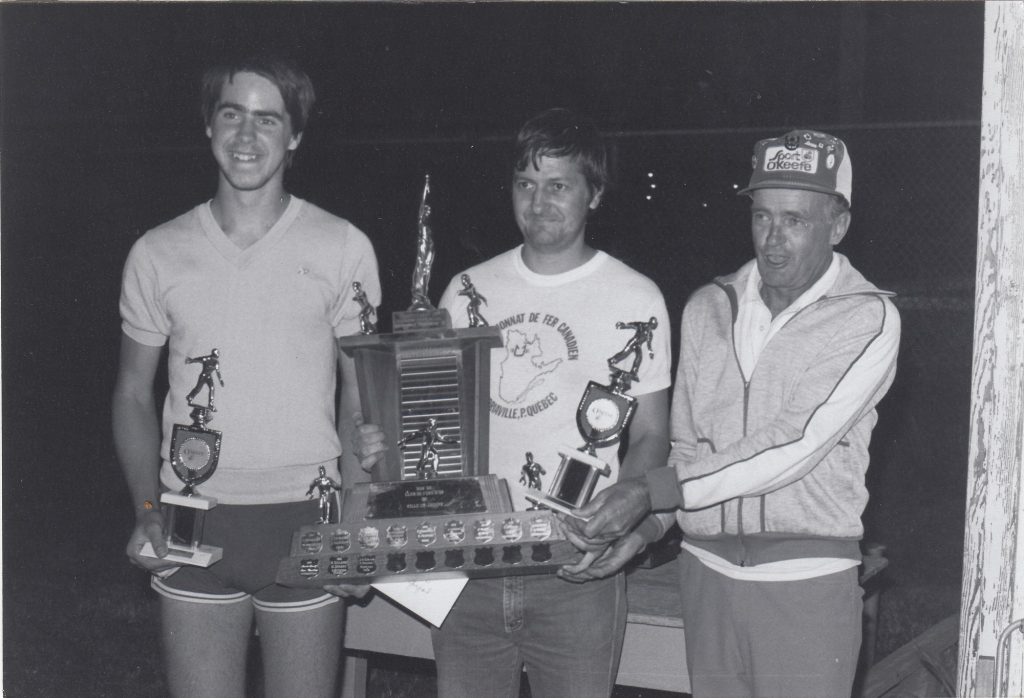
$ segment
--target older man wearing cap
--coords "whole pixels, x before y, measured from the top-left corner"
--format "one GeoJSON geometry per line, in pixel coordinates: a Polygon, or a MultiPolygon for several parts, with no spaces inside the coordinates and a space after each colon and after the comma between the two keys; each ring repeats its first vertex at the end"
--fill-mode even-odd
{"type": "Polygon", "coordinates": [[[647,511],[673,512],[685,534],[681,559],[683,616],[687,634],[686,653],[694,696],[849,696],[861,641],[861,595],[857,574],[870,435],[876,421],[875,406],[894,380],[901,322],[888,294],[868,282],[834,246],[844,238],[850,224],[852,168],[844,142],[828,134],[802,130],[756,143],[750,184],[741,193],[750,196],[754,260],[695,292],[683,311],[680,356],[672,406],[672,448],[668,465],[603,491],[579,514],[590,519],[569,532],[579,546],[596,551],[615,541],[589,568],[563,570],[564,575],[581,579],[609,574],[646,543],[659,537],[669,516],[646,517],[647,511]]]}

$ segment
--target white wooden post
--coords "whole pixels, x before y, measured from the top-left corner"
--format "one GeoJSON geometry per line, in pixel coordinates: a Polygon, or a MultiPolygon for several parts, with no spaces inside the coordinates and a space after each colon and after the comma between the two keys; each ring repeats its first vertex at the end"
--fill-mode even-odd
{"type": "Polygon", "coordinates": [[[1021,143],[1024,136],[1024,2],[987,2],[985,12],[985,34],[974,343],[969,463],[958,669],[958,696],[1024,696],[1024,632],[1018,627],[1003,638],[1003,657],[996,657],[1000,634],[1024,615],[1024,465],[1024,229],[1024,162],[1021,143]]]}

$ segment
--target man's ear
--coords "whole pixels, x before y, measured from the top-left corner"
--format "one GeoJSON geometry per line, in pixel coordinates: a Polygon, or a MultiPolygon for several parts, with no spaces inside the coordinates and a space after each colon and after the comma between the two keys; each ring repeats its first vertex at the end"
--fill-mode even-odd
{"type": "Polygon", "coordinates": [[[603,193],[603,188],[598,188],[593,194],[589,203],[588,206],[590,210],[596,210],[600,203],[603,193]]]}
{"type": "Polygon", "coordinates": [[[851,220],[851,212],[845,211],[839,214],[833,222],[830,237],[830,243],[834,246],[839,244],[845,236],[848,230],[851,220]]]}

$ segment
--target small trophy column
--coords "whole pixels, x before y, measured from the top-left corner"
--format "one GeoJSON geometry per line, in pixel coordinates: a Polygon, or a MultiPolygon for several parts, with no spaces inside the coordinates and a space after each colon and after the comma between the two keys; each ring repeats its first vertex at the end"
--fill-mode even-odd
{"type": "Polygon", "coordinates": [[[643,345],[646,344],[650,354],[653,332],[658,323],[653,316],[649,321],[617,322],[616,329],[633,329],[634,334],[620,351],[607,360],[611,373],[609,386],[592,381],[588,383],[577,409],[577,426],[585,444],[577,450],[567,446],[558,450],[561,461],[546,493],[539,492],[536,481],[529,482],[530,490],[524,493],[525,497],[535,504],[569,514],[589,501],[600,477],[611,475],[611,466],[596,456],[596,448],[617,444],[631,420],[637,405],[637,398],[626,394],[634,380],[638,380],[638,372],[643,356],[643,345]],[[634,357],[629,370],[621,368],[617,364],[630,356],[634,357]]]}
{"type": "MultiPolygon", "coordinates": [[[[221,432],[212,430],[206,427],[216,409],[214,405],[214,376],[223,388],[219,367],[219,352],[215,347],[209,355],[186,359],[186,363],[200,363],[202,368],[197,384],[186,398],[191,410],[192,425],[174,424],[172,431],[170,461],[172,468],[185,487],[178,493],[164,492],[160,498],[164,515],[166,541],[169,551],[164,560],[206,568],[222,558],[222,548],[201,544],[206,512],[218,504],[215,498],[196,494],[195,487],[210,478],[217,467],[221,446],[221,432]],[[207,405],[197,405],[193,401],[205,387],[208,391],[207,405]]],[[[148,557],[157,557],[151,544],[147,542],[140,553],[148,557]]]]}

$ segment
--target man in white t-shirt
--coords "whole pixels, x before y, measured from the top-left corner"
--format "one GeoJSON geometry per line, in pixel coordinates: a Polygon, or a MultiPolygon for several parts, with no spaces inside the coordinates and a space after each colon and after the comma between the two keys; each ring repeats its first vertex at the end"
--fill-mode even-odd
{"type": "MultiPolygon", "coordinates": [[[[667,403],[671,360],[668,316],[661,293],[651,280],[585,242],[587,219],[600,203],[608,182],[607,147],[593,124],[564,109],[551,109],[529,120],[518,132],[512,176],[512,204],[524,243],[453,277],[439,305],[449,310],[455,327],[473,325],[473,300],[461,291],[467,278],[487,302],[487,322],[501,331],[504,346],[491,353],[489,470],[513,484],[521,478],[525,459],[554,474],[560,459],[559,448],[579,448],[584,442],[576,422],[576,409],[590,380],[609,384],[609,362],[636,333],[620,323],[656,322],[658,329],[629,392],[639,400],[628,435],[629,449],[620,465],[616,446],[598,449],[597,455],[611,466],[611,476],[600,478],[599,489],[620,479],[641,477],[646,469],[663,464],[668,452],[667,403]]],[[[441,628],[432,631],[441,698],[476,698],[480,696],[517,696],[524,664],[533,696],[540,698],[597,698],[611,694],[625,627],[626,605],[623,575],[577,585],[551,574],[470,580],[441,628]]],[[[360,447],[364,466],[371,465],[385,446],[379,431],[360,447]]],[[[530,508],[531,502],[516,494],[516,509],[530,508]]],[[[620,554],[618,545],[605,554],[620,554]]]]}
{"type": "MultiPolygon", "coordinates": [[[[203,79],[203,113],[219,175],[215,197],[145,234],[133,246],[124,269],[120,307],[123,333],[113,410],[115,448],[132,497],[137,520],[126,549],[130,562],[153,573],[152,586],[159,593],[166,673],[171,695],[242,697],[245,692],[245,666],[254,623],[259,630],[267,696],[335,696],[343,617],[338,597],[319,589],[291,589],[275,584],[278,562],[289,554],[292,531],[318,520],[317,502],[306,500],[307,487],[320,476],[337,478],[341,443],[335,421],[335,394],[340,361],[342,414],[351,414],[359,408],[353,362],[336,350],[336,338],[359,332],[361,307],[352,290],[360,287],[374,306],[381,299],[376,260],[369,239],[350,223],[286,192],[282,181],[312,109],[315,94],[308,76],[287,60],[258,56],[210,68],[203,79]],[[177,566],[166,557],[165,518],[159,504],[161,492],[182,488],[169,462],[173,425],[188,425],[193,410],[201,411],[221,434],[219,461],[211,477],[197,486],[197,493],[219,501],[206,515],[203,543],[223,549],[223,558],[208,567],[177,566]],[[154,378],[166,350],[169,388],[162,412],[156,408],[154,378]],[[194,405],[196,376],[210,389],[207,407],[213,408],[213,367],[219,382],[216,410],[194,405]],[[198,367],[194,357],[215,358],[198,367]],[[141,554],[147,543],[158,557],[141,554]]],[[[345,456],[346,473],[359,468],[350,454],[345,456]]],[[[351,420],[342,420],[343,431],[351,431],[351,420]]]]}

